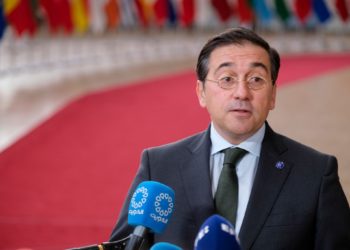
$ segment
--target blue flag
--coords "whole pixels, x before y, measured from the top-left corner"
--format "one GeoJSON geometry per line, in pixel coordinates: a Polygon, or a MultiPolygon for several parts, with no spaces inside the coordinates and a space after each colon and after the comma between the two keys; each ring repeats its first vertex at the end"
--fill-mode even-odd
{"type": "Polygon", "coordinates": [[[331,18],[331,13],[328,8],[327,4],[322,0],[312,0],[312,6],[315,13],[318,19],[321,23],[325,23],[327,21],[331,18]]]}
{"type": "Polygon", "coordinates": [[[253,4],[253,8],[258,18],[258,20],[265,24],[269,23],[273,16],[272,12],[271,11],[264,0],[252,0],[251,3],[253,4]]]}
{"type": "Polygon", "coordinates": [[[4,12],[3,4],[4,3],[0,2],[0,39],[1,39],[3,35],[7,25],[4,12]]]}
{"type": "Polygon", "coordinates": [[[173,0],[167,0],[167,6],[168,16],[168,20],[169,24],[171,27],[176,26],[177,19],[177,15],[175,7],[175,4],[173,0]]]}

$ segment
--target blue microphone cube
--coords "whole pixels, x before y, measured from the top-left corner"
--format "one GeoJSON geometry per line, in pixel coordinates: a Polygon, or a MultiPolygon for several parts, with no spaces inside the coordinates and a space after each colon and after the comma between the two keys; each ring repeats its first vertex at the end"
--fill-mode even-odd
{"type": "Polygon", "coordinates": [[[157,243],[150,248],[150,250],[181,250],[183,249],[175,245],[165,242],[160,242],[158,243],[157,243]]]}
{"type": "Polygon", "coordinates": [[[164,230],[174,210],[175,195],[173,190],[169,187],[161,183],[153,181],[144,181],[138,185],[131,199],[129,207],[128,216],[128,224],[134,226],[143,226],[148,228],[152,231],[156,233],[162,233],[164,230]]]}
{"type": "Polygon", "coordinates": [[[223,217],[215,214],[209,217],[202,225],[199,231],[195,240],[194,249],[197,250],[240,250],[240,246],[237,240],[235,233],[234,228],[230,222],[223,217]]]}

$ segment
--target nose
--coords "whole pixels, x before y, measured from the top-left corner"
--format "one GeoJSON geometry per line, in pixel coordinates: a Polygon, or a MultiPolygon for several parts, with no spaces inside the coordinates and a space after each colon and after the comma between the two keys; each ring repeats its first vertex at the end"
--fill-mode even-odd
{"type": "Polygon", "coordinates": [[[249,90],[248,86],[245,81],[239,81],[236,86],[233,90],[233,94],[235,99],[245,100],[249,99],[250,95],[250,88],[249,90]]]}

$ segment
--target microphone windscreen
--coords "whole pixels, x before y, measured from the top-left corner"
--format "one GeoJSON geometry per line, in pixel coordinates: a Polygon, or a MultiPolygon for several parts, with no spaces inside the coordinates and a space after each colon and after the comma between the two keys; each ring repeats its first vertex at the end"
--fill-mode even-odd
{"type": "Polygon", "coordinates": [[[168,243],[164,242],[160,242],[155,244],[149,249],[152,250],[181,250],[183,249],[175,245],[168,243]]]}
{"type": "Polygon", "coordinates": [[[230,222],[221,216],[217,215],[213,215],[207,219],[202,225],[199,231],[195,240],[195,244],[194,249],[197,250],[239,250],[240,248],[235,235],[234,228],[230,222]]]}
{"type": "Polygon", "coordinates": [[[153,181],[144,181],[139,184],[134,192],[129,205],[128,216],[128,224],[134,226],[143,226],[147,228],[156,233],[162,233],[164,230],[174,210],[174,206],[175,196],[174,191],[169,187],[161,183],[153,181]]]}

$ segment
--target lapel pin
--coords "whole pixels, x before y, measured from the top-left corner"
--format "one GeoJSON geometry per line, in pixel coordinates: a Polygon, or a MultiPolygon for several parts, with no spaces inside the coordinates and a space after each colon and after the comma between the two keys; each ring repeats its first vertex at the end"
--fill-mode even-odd
{"type": "Polygon", "coordinates": [[[285,167],[285,163],[282,161],[278,161],[275,166],[277,169],[283,169],[285,167]]]}

